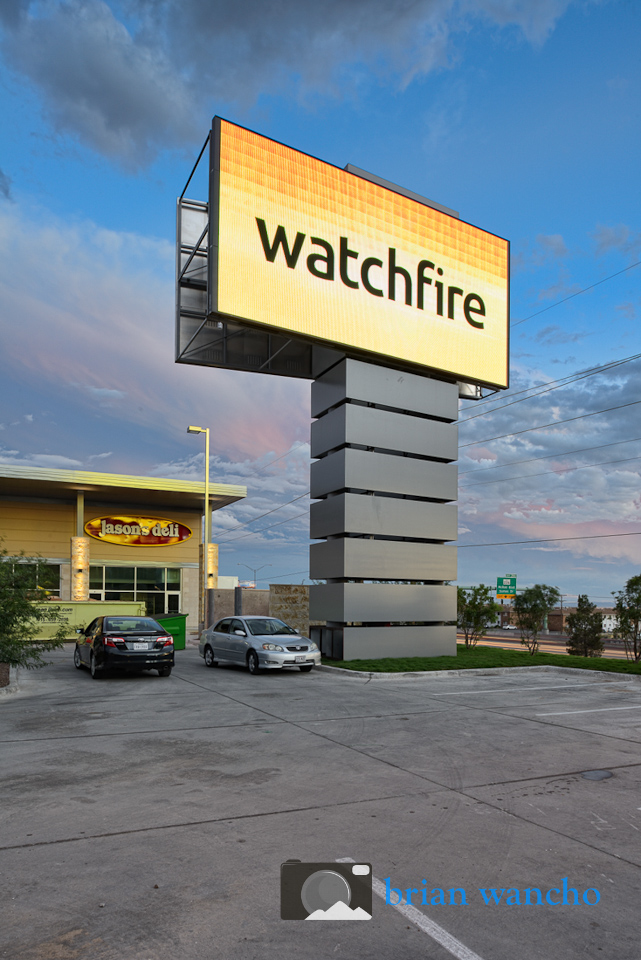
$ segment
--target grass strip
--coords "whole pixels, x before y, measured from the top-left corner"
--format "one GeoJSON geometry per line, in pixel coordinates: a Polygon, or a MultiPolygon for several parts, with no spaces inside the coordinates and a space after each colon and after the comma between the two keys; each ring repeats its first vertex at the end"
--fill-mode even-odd
{"type": "Polygon", "coordinates": [[[456,656],[401,658],[390,658],[371,660],[359,660],[341,661],[322,658],[324,664],[351,670],[376,673],[411,672],[517,667],[545,665],[628,674],[641,674],[641,663],[600,657],[589,658],[563,654],[539,653],[531,655],[525,651],[510,650],[480,645],[468,649],[462,644],[458,644],[456,656]]]}

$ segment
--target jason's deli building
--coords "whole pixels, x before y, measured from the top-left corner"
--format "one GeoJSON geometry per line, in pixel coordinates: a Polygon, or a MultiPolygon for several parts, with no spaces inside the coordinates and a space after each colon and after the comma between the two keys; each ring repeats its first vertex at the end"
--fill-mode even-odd
{"type": "MultiPolygon", "coordinates": [[[[201,602],[205,574],[202,538],[202,516],[204,509],[204,483],[91,472],[19,467],[0,465],[0,545],[11,554],[40,555],[46,562],[41,568],[42,587],[62,600],[144,601],[148,615],[186,613],[188,631],[196,631],[202,617],[201,602]]],[[[214,511],[246,497],[246,487],[210,483],[210,509],[214,511]]],[[[217,547],[210,543],[207,560],[208,587],[217,587],[217,547]]]]}

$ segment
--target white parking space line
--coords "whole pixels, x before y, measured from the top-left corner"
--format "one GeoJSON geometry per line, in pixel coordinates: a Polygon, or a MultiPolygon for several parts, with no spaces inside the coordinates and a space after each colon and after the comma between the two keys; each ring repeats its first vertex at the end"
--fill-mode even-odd
{"type": "Polygon", "coordinates": [[[439,692],[433,695],[444,696],[469,696],[483,694],[505,693],[518,692],[536,692],[540,690],[567,689],[573,689],[577,687],[590,686],[609,685],[620,682],[628,684],[635,682],[630,680],[625,680],[621,681],[603,681],[574,683],[570,681],[564,684],[549,686],[532,686],[517,688],[507,686],[499,690],[480,690],[443,692],[439,692]]]}
{"type": "MultiPolygon", "coordinates": [[[[413,906],[402,903],[397,905],[389,904],[392,908],[400,913],[409,920],[419,929],[441,945],[458,960],[483,960],[478,954],[468,948],[442,927],[427,917],[419,910],[413,906]]],[[[375,877],[372,877],[372,888],[375,893],[384,900],[386,900],[386,888],[384,883],[375,877]]],[[[351,858],[337,858],[336,862],[351,863],[356,862],[351,858]]]]}
{"type": "Polygon", "coordinates": [[[641,709],[641,704],[619,707],[597,708],[581,710],[562,711],[560,712],[535,714],[538,717],[556,716],[565,715],[599,712],[606,712],[628,710],[641,709]]]}

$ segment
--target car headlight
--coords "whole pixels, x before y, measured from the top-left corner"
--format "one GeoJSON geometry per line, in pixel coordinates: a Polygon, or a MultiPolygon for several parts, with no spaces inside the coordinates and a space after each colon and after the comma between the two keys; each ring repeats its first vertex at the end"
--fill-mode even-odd
{"type": "Polygon", "coordinates": [[[284,652],[284,648],[278,644],[270,643],[264,643],[261,647],[265,650],[281,652],[284,652]]]}
{"type": "Polygon", "coordinates": [[[309,648],[308,648],[310,652],[318,651],[318,647],[315,642],[310,642],[309,644],[309,648]]]}

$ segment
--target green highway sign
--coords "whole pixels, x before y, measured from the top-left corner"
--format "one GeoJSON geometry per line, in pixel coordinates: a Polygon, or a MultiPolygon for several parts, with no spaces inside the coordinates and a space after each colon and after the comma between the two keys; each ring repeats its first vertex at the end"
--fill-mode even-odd
{"type": "Polygon", "coordinates": [[[497,594],[497,598],[510,598],[516,596],[516,576],[506,576],[497,578],[497,585],[496,590],[497,594]]]}

